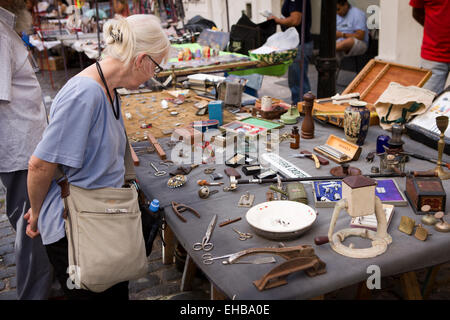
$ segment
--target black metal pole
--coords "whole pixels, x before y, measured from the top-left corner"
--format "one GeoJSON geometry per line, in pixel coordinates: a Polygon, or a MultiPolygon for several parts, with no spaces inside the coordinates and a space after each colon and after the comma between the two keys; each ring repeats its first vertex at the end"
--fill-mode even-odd
{"type": "Polygon", "coordinates": [[[301,29],[301,48],[300,69],[300,96],[299,94],[300,101],[304,101],[303,100],[304,91],[303,93],[304,84],[304,53],[305,35],[306,15],[306,4],[307,0],[303,0],[302,7],[301,29]]]}
{"type": "MultiPolygon", "coordinates": [[[[314,177],[292,178],[280,178],[281,182],[298,182],[312,181],[335,180],[341,180],[349,176],[316,176],[314,177]]],[[[279,182],[277,178],[270,178],[266,179],[240,179],[236,180],[236,184],[256,184],[275,183],[279,182]]],[[[362,174],[363,176],[371,178],[404,177],[406,176],[406,173],[397,173],[383,174],[362,174]]]]}
{"type": "Polygon", "coordinates": [[[329,97],[334,95],[336,90],[336,76],[335,76],[337,67],[336,56],[336,0],[327,0],[322,1],[321,14],[320,42],[319,53],[319,58],[317,59],[318,81],[317,98],[329,97]]]}
{"type": "Polygon", "coordinates": [[[101,49],[100,32],[99,17],[99,13],[98,4],[97,0],[95,0],[96,18],[97,30],[98,48],[98,52],[99,56],[98,57],[98,61],[101,57],[101,49]]]}
{"type": "Polygon", "coordinates": [[[229,16],[229,11],[228,0],[226,0],[226,9],[227,25],[227,31],[230,32],[230,28],[229,23],[230,25],[229,16]]]}

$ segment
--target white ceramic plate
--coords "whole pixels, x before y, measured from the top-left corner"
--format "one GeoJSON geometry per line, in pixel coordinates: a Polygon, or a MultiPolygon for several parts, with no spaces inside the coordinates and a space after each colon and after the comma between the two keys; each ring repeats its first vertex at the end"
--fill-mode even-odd
{"type": "Polygon", "coordinates": [[[246,216],[247,221],[254,231],[256,233],[266,238],[277,240],[285,239],[284,240],[296,238],[309,229],[317,218],[317,214],[315,210],[309,206],[299,202],[283,200],[281,201],[273,201],[261,203],[253,207],[247,211],[246,216]]]}

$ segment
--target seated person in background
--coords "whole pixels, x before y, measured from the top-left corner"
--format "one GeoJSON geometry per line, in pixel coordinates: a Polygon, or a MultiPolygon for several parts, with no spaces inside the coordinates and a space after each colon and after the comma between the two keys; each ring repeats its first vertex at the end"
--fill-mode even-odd
{"type": "Polygon", "coordinates": [[[344,56],[353,56],[362,55],[367,51],[368,45],[368,37],[369,39],[365,13],[361,10],[350,5],[347,0],[337,0],[336,32],[336,54],[339,62],[344,56]]]}
{"type": "Polygon", "coordinates": [[[114,13],[123,17],[128,17],[130,14],[129,9],[129,5],[127,0],[114,0],[113,3],[114,13]]]}

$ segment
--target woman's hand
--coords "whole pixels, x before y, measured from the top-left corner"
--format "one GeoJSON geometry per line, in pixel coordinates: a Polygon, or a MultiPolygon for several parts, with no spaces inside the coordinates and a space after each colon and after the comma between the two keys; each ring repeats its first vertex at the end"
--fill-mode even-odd
{"type": "Polygon", "coordinates": [[[29,237],[33,239],[34,238],[41,234],[40,233],[37,227],[38,220],[38,216],[34,215],[32,210],[31,207],[25,215],[24,214],[24,219],[27,220],[28,224],[26,229],[26,233],[29,237]]]}

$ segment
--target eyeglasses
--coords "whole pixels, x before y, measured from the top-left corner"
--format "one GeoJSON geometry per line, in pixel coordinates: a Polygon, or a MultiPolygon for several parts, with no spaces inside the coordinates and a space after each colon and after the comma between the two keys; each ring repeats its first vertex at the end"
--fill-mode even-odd
{"type": "Polygon", "coordinates": [[[147,57],[149,57],[151,61],[155,64],[155,74],[159,73],[165,70],[163,69],[165,68],[161,67],[154,59],[153,60],[151,56],[147,54],[147,57]]]}

